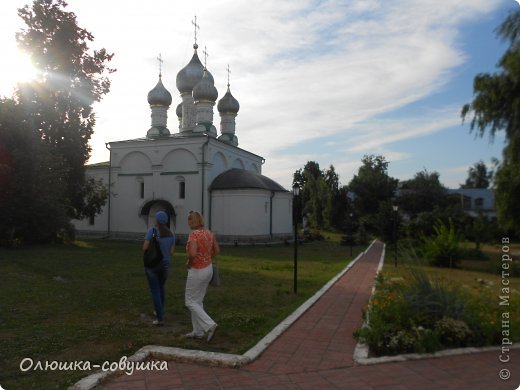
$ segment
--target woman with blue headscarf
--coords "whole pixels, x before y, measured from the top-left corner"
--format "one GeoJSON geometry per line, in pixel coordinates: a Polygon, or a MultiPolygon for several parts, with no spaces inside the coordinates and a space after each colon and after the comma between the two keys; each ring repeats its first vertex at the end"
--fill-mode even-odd
{"type": "Polygon", "coordinates": [[[145,272],[148,281],[153,302],[155,309],[156,318],[153,322],[153,325],[160,326],[164,325],[165,286],[168,275],[170,256],[174,255],[175,237],[168,227],[168,216],[164,211],[160,211],[155,214],[156,226],[148,229],[143,245],[143,252],[149,248],[154,232],[159,242],[163,259],[156,267],[145,267],[145,272]]]}

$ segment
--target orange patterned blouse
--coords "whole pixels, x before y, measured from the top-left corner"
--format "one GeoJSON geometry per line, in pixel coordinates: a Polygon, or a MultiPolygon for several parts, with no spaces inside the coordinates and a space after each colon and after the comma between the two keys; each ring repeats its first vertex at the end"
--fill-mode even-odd
{"type": "MultiPolygon", "coordinates": [[[[188,239],[188,243],[194,241],[197,243],[197,252],[195,258],[191,262],[191,267],[197,269],[202,269],[208,267],[212,263],[213,247],[214,242],[215,238],[210,230],[203,228],[201,229],[193,230],[190,234],[188,239]]],[[[188,251],[188,244],[186,245],[186,251],[188,251]]]]}

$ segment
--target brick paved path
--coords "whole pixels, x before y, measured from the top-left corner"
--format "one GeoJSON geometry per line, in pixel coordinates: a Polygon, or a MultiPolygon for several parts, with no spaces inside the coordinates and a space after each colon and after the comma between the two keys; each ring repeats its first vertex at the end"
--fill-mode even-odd
{"type": "Polygon", "coordinates": [[[383,245],[377,241],[358,262],[341,278],[255,361],[239,369],[212,367],[168,361],[168,371],[139,371],[130,376],[122,375],[99,387],[104,390],[129,389],[297,389],[484,389],[517,389],[520,383],[520,353],[518,349],[510,351],[510,363],[506,364],[499,361],[500,351],[492,351],[461,355],[364,366],[355,364],[352,358],[356,342],[352,335],[353,330],[362,325],[361,311],[368,303],[383,245]],[[499,380],[499,371],[505,368],[511,370],[511,378],[506,381],[499,380]]]}

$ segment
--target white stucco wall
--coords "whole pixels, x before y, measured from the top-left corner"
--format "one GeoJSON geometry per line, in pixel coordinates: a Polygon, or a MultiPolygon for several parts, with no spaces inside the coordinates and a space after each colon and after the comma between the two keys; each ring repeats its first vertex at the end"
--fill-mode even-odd
{"type": "Polygon", "coordinates": [[[292,224],[292,200],[293,202],[292,194],[288,192],[277,192],[273,200],[273,234],[291,234],[293,229],[292,224]]]}
{"type": "MultiPolygon", "coordinates": [[[[210,202],[208,189],[215,177],[233,167],[237,167],[261,174],[263,161],[262,157],[211,138],[193,136],[195,137],[171,137],[155,140],[138,139],[111,143],[111,168],[110,231],[114,237],[134,236],[139,238],[153,222],[154,206],[150,208],[148,216],[139,215],[143,207],[159,200],[167,202],[173,207],[176,216],[171,218],[177,234],[189,234],[187,217],[190,210],[202,211],[208,223],[210,202]],[[185,182],[185,199],[179,196],[179,182],[185,182]],[[141,196],[140,182],[144,182],[144,196],[141,196]]],[[[270,202],[271,192],[264,190],[237,190],[221,192],[216,191],[212,194],[211,215],[212,228],[218,235],[259,236],[270,236],[270,202]]],[[[291,229],[290,201],[284,193],[276,193],[273,204],[272,234],[290,233],[291,229]]],[[[88,220],[74,221],[77,230],[88,232],[106,232],[108,228],[108,203],[100,215],[96,216],[94,225],[90,225],[88,220]]],[[[101,178],[108,185],[109,167],[93,167],[87,169],[87,175],[101,178]]]]}
{"type": "Polygon", "coordinates": [[[263,190],[227,190],[225,191],[213,191],[212,196],[211,210],[212,214],[211,219],[211,228],[216,235],[227,235],[246,236],[269,235],[269,210],[270,192],[263,190]]]}
{"type": "Polygon", "coordinates": [[[258,236],[267,237],[271,234],[276,235],[290,235],[292,231],[292,196],[288,193],[276,192],[272,200],[272,225],[271,227],[271,191],[256,189],[242,189],[240,190],[216,190],[212,192],[211,213],[211,227],[214,233],[219,236],[258,236]]]}

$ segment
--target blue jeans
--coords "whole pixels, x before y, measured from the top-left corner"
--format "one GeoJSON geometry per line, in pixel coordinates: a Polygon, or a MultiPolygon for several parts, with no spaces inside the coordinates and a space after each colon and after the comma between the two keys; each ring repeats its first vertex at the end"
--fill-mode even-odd
{"type": "Polygon", "coordinates": [[[145,271],[149,285],[152,298],[156,313],[157,319],[159,321],[163,321],[164,316],[165,294],[165,283],[167,279],[168,273],[168,267],[163,262],[157,266],[153,268],[145,267],[145,271]]]}

